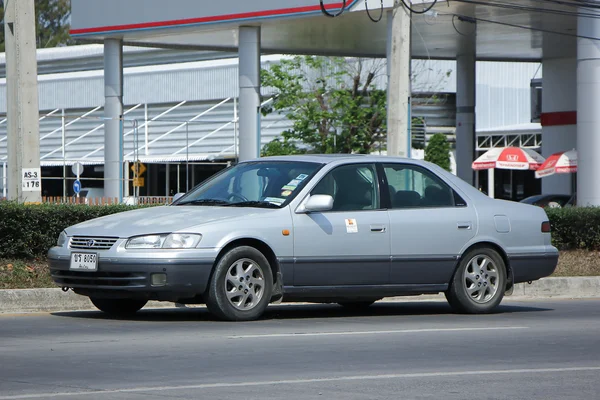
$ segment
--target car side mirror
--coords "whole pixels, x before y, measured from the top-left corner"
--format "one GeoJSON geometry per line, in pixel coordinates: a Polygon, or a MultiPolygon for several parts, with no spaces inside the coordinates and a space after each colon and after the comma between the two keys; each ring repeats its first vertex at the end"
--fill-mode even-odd
{"type": "Polygon", "coordinates": [[[184,196],[185,193],[179,193],[175,194],[173,198],[173,202],[177,201],[179,199],[184,196]]]}
{"type": "Polygon", "coordinates": [[[333,197],[329,195],[311,195],[304,205],[304,212],[319,212],[328,211],[333,208],[333,197]]]}

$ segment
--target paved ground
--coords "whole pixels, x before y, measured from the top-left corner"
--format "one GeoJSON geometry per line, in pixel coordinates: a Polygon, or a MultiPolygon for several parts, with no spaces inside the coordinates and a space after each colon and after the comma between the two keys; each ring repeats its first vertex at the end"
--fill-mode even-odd
{"type": "Polygon", "coordinates": [[[505,300],[498,314],[483,316],[452,315],[447,305],[439,302],[377,304],[363,313],[352,313],[333,305],[295,306],[274,306],[264,320],[250,323],[226,323],[214,321],[203,309],[145,310],[131,320],[106,319],[100,312],[83,312],[0,316],[0,399],[216,399],[534,399],[600,399],[600,300],[574,300],[514,302],[505,300]]]}

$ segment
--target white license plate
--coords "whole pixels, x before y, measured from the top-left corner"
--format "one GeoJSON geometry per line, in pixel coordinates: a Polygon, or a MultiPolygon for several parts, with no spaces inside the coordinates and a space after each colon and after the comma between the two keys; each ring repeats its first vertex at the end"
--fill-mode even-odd
{"type": "Polygon", "coordinates": [[[70,266],[70,270],[87,271],[97,271],[97,254],[91,253],[72,253],[71,256],[70,266]]]}

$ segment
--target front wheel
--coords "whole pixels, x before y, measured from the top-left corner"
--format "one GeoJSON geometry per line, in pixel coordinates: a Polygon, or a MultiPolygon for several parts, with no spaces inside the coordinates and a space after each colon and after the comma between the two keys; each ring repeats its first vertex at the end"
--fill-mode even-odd
{"type": "Polygon", "coordinates": [[[488,313],[499,305],[504,295],[504,289],[506,285],[506,267],[502,258],[495,250],[488,248],[477,248],[470,251],[463,256],[455,273],[449,288],[445,295],[452,308],[461,313],[475,314],[488,313]]]}
{"type": "Polygon", "coordinates": [[[129,299],[125,298],[121,299],[111,299],[90,297],[90,299],[96,308],[112,316],[129,316],[134,314],[146,305],[147,300],[137,299],[129,299]]]}
{"type": "Polygon", "coordinates": [[[214,271],[206,296],[206,304],[209,311],[222,320],[237,321],[245,321],[257,319],[262,315],[269,303],[271,297],[273,282],[271,267],[265,256],[255,248],[247,246],[240,246],[230,250],[219,260],[214,271]]]}

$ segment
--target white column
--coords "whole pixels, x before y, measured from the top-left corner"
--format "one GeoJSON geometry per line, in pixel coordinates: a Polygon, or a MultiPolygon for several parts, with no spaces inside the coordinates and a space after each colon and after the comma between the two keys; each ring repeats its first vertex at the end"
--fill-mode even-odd
{"type": "MultiPolygon", "coordinates": [[[[577,61],[574,57],[563,59],[544,59],[542,65],[542,155],[547,158],[551,154],[576,148],[577,140],[577,129],[575,113],[577,101],[576,77],[577,61]]],[[[543,194],[570,194],[572,175],[568,174],[556,174],[541,179],[543,194]]]]}
{"type": "Polygon", "coordinates": [[[105,119],[104,178],[104,197],[117,198],[122,201],[122,162],[123,158],[122,147],[122,123],[121,119],[123,112],[123,48],[122,41],[117,39],[106,39],[104,42],[104,72],[105,100],[104,115],[105,119]]]}
{"type": "Polygon", "coordinates": [[[242,161],[252,159],[259,157],[260,151],[260,123],[261,119],[260,110],[260,40],[261,32],[260,27],[252,26],[241,26],[239,30],[239,135],[239,160],[242,161]]]}
{"type": "MultiPolygon", "coordinates": [[[[577,137],[578,163],[577,186],[577,204],[583,206],[589,205],[600,206],[600,97],[600,46],[598,42],[588,39],[578,38],[577,53],[577,137]]],[[[596,18],[578,17],[578,34],[582,36],[600,37],[600,19],[596,18]]]]}
{"type": "Polygon", "coordinates": [[[387,45],[387,72],[388,76],[387,111],[387,154],[391,156],[409,157],[410,153],[409,123],[410,91],[410,17],[404,7],[400,6],[387,13],[388,30],[387,45]]]}
{"type": "Polygon", "coordinates": [[[474,185],[474,172],[471,166],[475,158],[475,144],[476,140],[475,119],[475,106],[476,102],[475,98],[476,82],[476,63],[474,45],[469,48],[465,48],[463,53],[457,56],[457,81],[456,104],[456,156],[457,176],[469,184],[474,185]]]}
{"type": "Polygon", "coordinates": [[[4,27],[5,33],[7,99],[7,140],[8,162],[8,198],[22,202],[41,202],[41,180],[39,142],[39,119],[37,73],[34,0],[12,0],[5,3],[4,27]],[[25,181],[24,174],[35,180],[25,181]]]}

